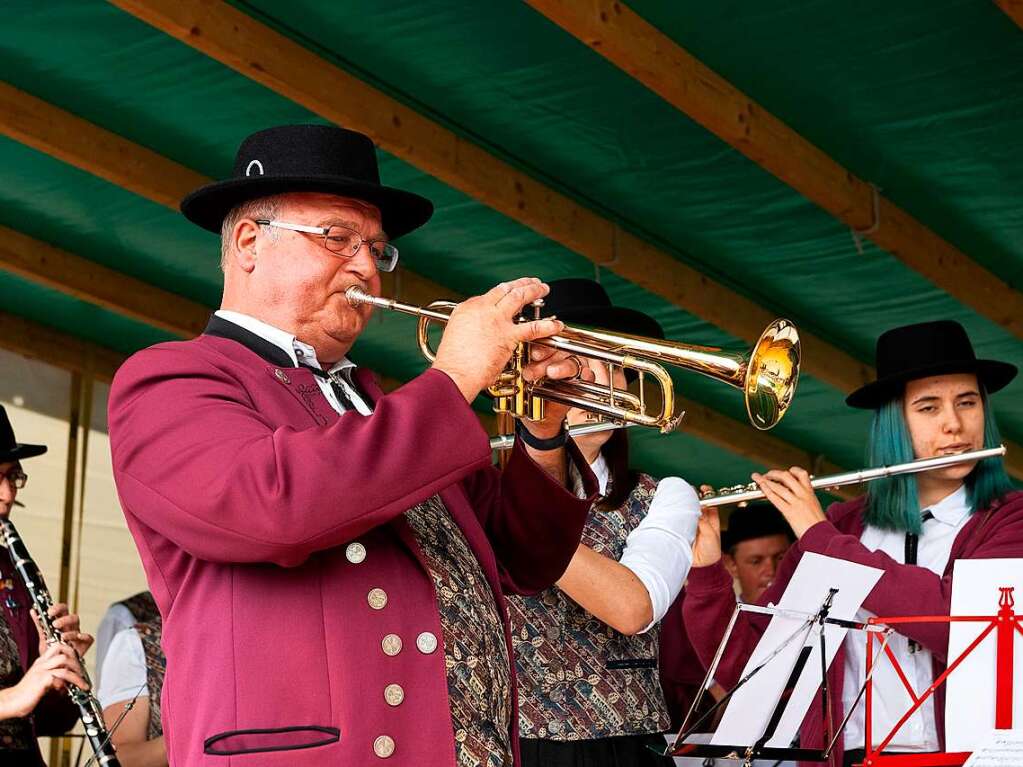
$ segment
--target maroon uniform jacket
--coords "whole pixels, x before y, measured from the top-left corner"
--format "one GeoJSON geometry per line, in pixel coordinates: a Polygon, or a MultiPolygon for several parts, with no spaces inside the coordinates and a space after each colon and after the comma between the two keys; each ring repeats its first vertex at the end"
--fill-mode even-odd
{"type": "MultiPolygon", "coordinates": [[[[547,587],[564,571],[577,545],[592,497],[580,500],[555,482],[518,447],[503,473],[492,467],[488,437],[449,376],[431,369],[390,394],[382,395],[366,371],[358,371],[355,383],[376,405],[371,417],[349,412],[340,417],[328,404],[308,369],[282,367],[234,339],[207,334],[188,342],[162,344],[134,355],[117,373],[110,395],[109,422],[114,472],[122,506],[162,614],[167,670],[163,694],[163,721],[170,759],[173,766],[337,764],[454,767],[454,751],[443,650],[417,647],[417,637],[425,631],[443,637],[433,585],[403,512],[438,492],[478,558],[508,630],[502,590],[529,594],[547,587]],[[377,757],[373,741],[384,734],[395,741],[393,756],[377,757]],[[392,683],[404,687],[404,702],[389,706],[383,692],[392,683]]],[[[573,447],[572,453],[592,493],[596,482],[573,447]]]]}
{"type": "MultiPolygon", "coordinates": [[[[813,526],[790,548],[771,587],[761,597],[757,604],[778,603],[803,553],[813,552],[882,569],[884,573],[862,606],[878,616],[947,615],[950,609],[953,564],[958,559],[1023,558],[1023,493],[1013,493],[989,509],[974,513],[957,535],[942,577],[921,566],[899,564],[883,552],[871,552],[858,541],[864,529],[862,514],[864,498],[831,505],[827,512],[828,519],[813,526]]],[[[690,571],[683,611],[692,642],[704,666],[710,664],[736,604],[731,577],[720,563],[690,571]]],[[[767,624],[766,617],[742,613],[714,679],[728,689],[734,685],[767,624]]],[[[899,632],[923,645],[932,653],[935,679],[945,669],[949,633],[947,623],[901,624],[899,632]]],[[[818,695],[802,724],[801,747],[817,748],[823,745],[823,719],[818,695]]],[[[828,675],[832,710],[839,721],[844,714],[842,703],[845,655],[844,647],[839,649],[828,675]]],[[[935,713],[939,739],[944,742],[944,686],[936,690],[935,713]]],[[[836,763],[842,763],[842,738],[838,740],[836,763]]],[[[861,635],[851,636],[845,641],[864,641],[861,635]]]]}

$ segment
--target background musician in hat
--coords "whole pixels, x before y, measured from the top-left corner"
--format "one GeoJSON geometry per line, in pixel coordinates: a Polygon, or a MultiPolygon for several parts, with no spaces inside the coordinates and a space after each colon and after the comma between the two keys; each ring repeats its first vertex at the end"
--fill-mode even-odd
{"type": "MultiPolygon", "coordinates": [[[[41,767],[44,763],[36,741],[38,737],[64,734],[77,722],[78,710],[64,691],[68,682],[89,689],[80,675],[80,667],[71,647],[60,643],[47,646],[32,615],[30,597],[14,568],[6,548],[0,546],[0,763],[6,767],[41,767]]],[[[0,518],[9,517],[19,490],[27,484],[27,476],[20,461],[44,454],[47,446],[18,443],[4,407],[0,404],[0,518]]],[[[66,604],[58,603],[51,608],[50,615],[55,617],[54,626],[83,655],[92,643],[92,637],[79,631],[79,616],[69,613],[66,604]]]]}
{"type": "Polygon", "coordinates": [[[767,502],[754,502],[745,507],[733,509],[728,516],[728,528],[721,533],[722,563],[733,579],[738,598],[747,603],[755,603],[773,582],[778,569],[794,539],[791,529],[783,516],[767,502]]]}
{"type": "MultiPolygon", "coordinates": [[[[169,762],[177,767],[209,764],[229,756],[250,766],[312,764],[512,765],[517,753],[514,683],[503,591],[532,593],[554,583],[573,555],[596,486],[562,426],[566,408],[552,404],[544,421],[526,424],[503,473],[493,468],[489,439],[468,404],[496,378],[518,343],[560,332],[557,320],[516,322],[522,307],[546,295],[548,287],[533,277],[514,280],[459,304],[446,325],[432,368],[388,395],[382,394],[368,371],[355,368],[346,355],[368,321],[370,308],[350,306],[344,294],[351,285],[378,295],[381,271],[393,270],[399,254],[392,241],[426,223],[433,206],[418,195],[380,185],[374,146],[366,136],[334,126],[277,127],[249,136],[237,152],[234,178],[199,189],[181,203],[186,218],[222,236],[223,303],[202,336],[189,342],[162,344],[133,356],[117,373],[110,395],[109,418],[114,474],[124,511],[164,620],[162,641],[167,660],[162,713],[169,762]],[[565,489],[570,461],[584,479],[584,499],[565,489]]],[[[525,375],[568,378],[581,372],[565,354],[538,349],[525,375]]]]}
{"type": "MultiPolygon", "coordinates": [[[[884,574],[864,603],[859,619],[874,615],[948,615],[953,563],[960,558],[1010,558],[1023,556],[1023,493],[1015,492],[999,457],[918,474],[905,474],[868,483],[866,496],[822,510],[804,469],[795,468],[751,475],[783,515],[798,538],[759,603],[778,602],[803,552],[813,552],[883,569],[884,574]]],[[[867,464],[878,466],[996,446],[1000,440],[987,395],[1004,388],[1018,372],[1012,364],[977,358],[965,330],[955,321],[937,321],[895,328],[878,338],[876,355],[877,379],[847,397],[849,406],[874,410],[867,464]]],[[[705,510],[696,542],[684,612],[693,642],[704,663],[709,663],[733,609],[730,577],[722,564],[715,511],[705,510]]],[[[850,635],[829,670],[829,688],[836,725],[852,705],[856,707],[839,743],[846,764],[862,761],[864,744],[864,703],[854,701],[865,674],[865,642],[850,635]]],[[[915,690],[923,692],[945,667],[949,624],[903,624],[889,643],[915,690]]],[[[943,748],[944,687],[940,688],[902,727],[888,749],[893,752],[936,751],[943,748]]],[[[888,732],[913,703],[891,664],[881,663],[874,669],[874,732],[888,732]]],[[[733,684],[765,624],[742,615],[716,679],[727,687],[733,684]]],[[[817,698],[804,721],[800,744],[808,748],[822,746],[822,712],[817,698]]]]}
{"type": "MultiPolygon", "coordinates": [[[[691,562],[691,547],[700,510],[694,489],[676,476],[659,481],[629,469],[627,430],[595,432],[575,439],[600,484],[601,499],[589,512],[579,548],[557,585],[534,596],[509,598],[516,666],[519,676],[519,715],[524,765],[670,765],[671,761],[657,755],[650,747],[664,749],[661,733],[669,728],[668,711],[658,675],[659,622],[679,592],[691,562]]],[[[587,325],[645,337],[664,338],[657,321],[635,310],[613,306],[602,286],[590,279],[552,280],[544,311],[571,324],[587,325]]],[[[608,383],[609,372],[605,363],[591,361],[597,382],[608,383]]],[[[568,421],[579,424],[598,419],[590,413],[572,409],[568,421]]],[[[622,390],[627,385],[625,372],[614,369],[615,385],[622,390]]]]}

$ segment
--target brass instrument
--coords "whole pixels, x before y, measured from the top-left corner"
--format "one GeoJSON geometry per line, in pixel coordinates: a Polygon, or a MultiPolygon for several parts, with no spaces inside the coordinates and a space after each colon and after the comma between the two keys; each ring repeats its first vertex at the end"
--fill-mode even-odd
{"type": "MultiPolygon", "coordinates": [[[[920,459],[899,464],[839,473],[812,479],[811,486],[815,489],[824,489],[868,482],[876,479],[911,473],[919,473],[964,463],[982,460],[988,458],[1004,456],[1006,452],[1004,444],[995,447],[942,456],[920,459]]],[[[703,508],[734,504],[743,504],[765,498],[765,494],[761,491],[756,483],[750,483],[700,493],[700,504],[703,508]]]]}
{"type": "MultiPolygon", "coordinates": [[[[797,383],[800,357],[799,333],[790,321],[781,318],[769,324],[749,354],[731,353],[718,349],[576,326],[566,326],[562,334],[519,345],[505,369],[487,391],[495,399],[494,411],[532,420],[543,419],[545,401],[554,401],[599,414],[612,421],[659,428],[661,432],[672,432],[682,420],[684,413],[675,414],[673,381],[663,365],[670,364],[698,372],[742,390],[749,419],[756,428],[766,431],[778,423],[791,403],[797,383]],[[607,385],[580,381],[526,381],[521,372],[528,363],[531,343],[606,362],[610,367],[636,371],[639,378],[638,395],[616,387],[612,379],[607,385]],[[647,405],[646,377],[652,378],[661,391],[659,407],[647,405]]],[[[431,323],[447,323],[456,303],[438,300],[424,308],[374,296],[353,285],[345,293],[352,307],[367,304],[419,317],[417,337],[421,353],[431,362],[436,358],[427,338],[431,323]]],[[[538,318],[542,300],[534,303],[534,316],[538,318]]]]}

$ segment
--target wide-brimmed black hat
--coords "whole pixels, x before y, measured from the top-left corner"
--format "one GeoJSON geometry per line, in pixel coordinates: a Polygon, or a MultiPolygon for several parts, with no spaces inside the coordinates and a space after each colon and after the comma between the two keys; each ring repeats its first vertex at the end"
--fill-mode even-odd
{"type": "Polygon", "coordinates": [[[903,326],[885,332],[878,339],[876,347],[876,361],[877,379],[856,390],[847,397],[846,403],[855,408],[875,409],[894,397],[901,395],[906,382],[931,376],[958,373],[974,373],[987,392],[992,393],[1004,388],[1017,374],[1016,366],[1002,361],[977,359],[966,331],[957,321],[943,320],[903,326]]]}
{"type": "Polygon", "coordinates": [[[383,231],[393,240],[425,224],[433,213],[431,201],[413,193],[381,185],[375,148],[371,140],[361,133],[328,125],[286,125],[262,130],[247,137],[238,149],[231,178],[204,186],[187,195],[181,203],[182,213],[192,222],[207,230],[218,233],[224,218],[231,209],[239,204],[256,198],[291,192],[321,192],[355,198],[374,205],[381,210],[383,231]]]}
{"type": "Polygon", "coordinates": [[[549,281],[550,292],[544,299],[544,306],[541,313],[543,317],[554,316],[565,323],[592,326],[629,334],[664,339],[664,333],[659,323],[651,317],[637,310],[614,306],[602,285],[594,280],[582,278],[569,278],[549,281]]]}
{"type": "Polygon", "coordinates": [[[6,463],[37,456],[47,452],[47,446],[41,445],[18,443],[5,408],[0,404],[0,463],[6,463]]]}
{"type": "Polygon", "coordinates": [[[745,507],[736,508],[729,515],[727,529],[722,532],[721,537],[722,550],[727,552],[738,544],[749,540],[777,535],[785,535],[794,540],[794,534],[783,516],[774,506],[767,502],[754,502],[745,507]]]}

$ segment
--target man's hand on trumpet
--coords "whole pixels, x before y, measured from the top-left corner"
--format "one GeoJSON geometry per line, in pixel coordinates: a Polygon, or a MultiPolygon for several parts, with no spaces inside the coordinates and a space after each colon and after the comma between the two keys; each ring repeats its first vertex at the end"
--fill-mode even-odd
{"type": "MultiPolygon", "coordinates": [[[[524,308],[547,295],[549,287],[537,278],[528,277],[500,284],[483,295],[464,300],[453,310],[444,330],[433,366],[450,376],[470,404],[480,392],[494,383],[520,342],[532,341],[555,335],[564,329],[564,324],[554,318],[522,322],[517,321],[524,308]]],[[[524,377],[531,381],[541,378],[593,380],[593,372],[570,353],[541,347],[533,347],[530,363],[523,370],[524,377]]],[[[559,433],[569,407],[548,401],[544,420],[523,424],[538,438],[549,438],[559,433]]]]}

